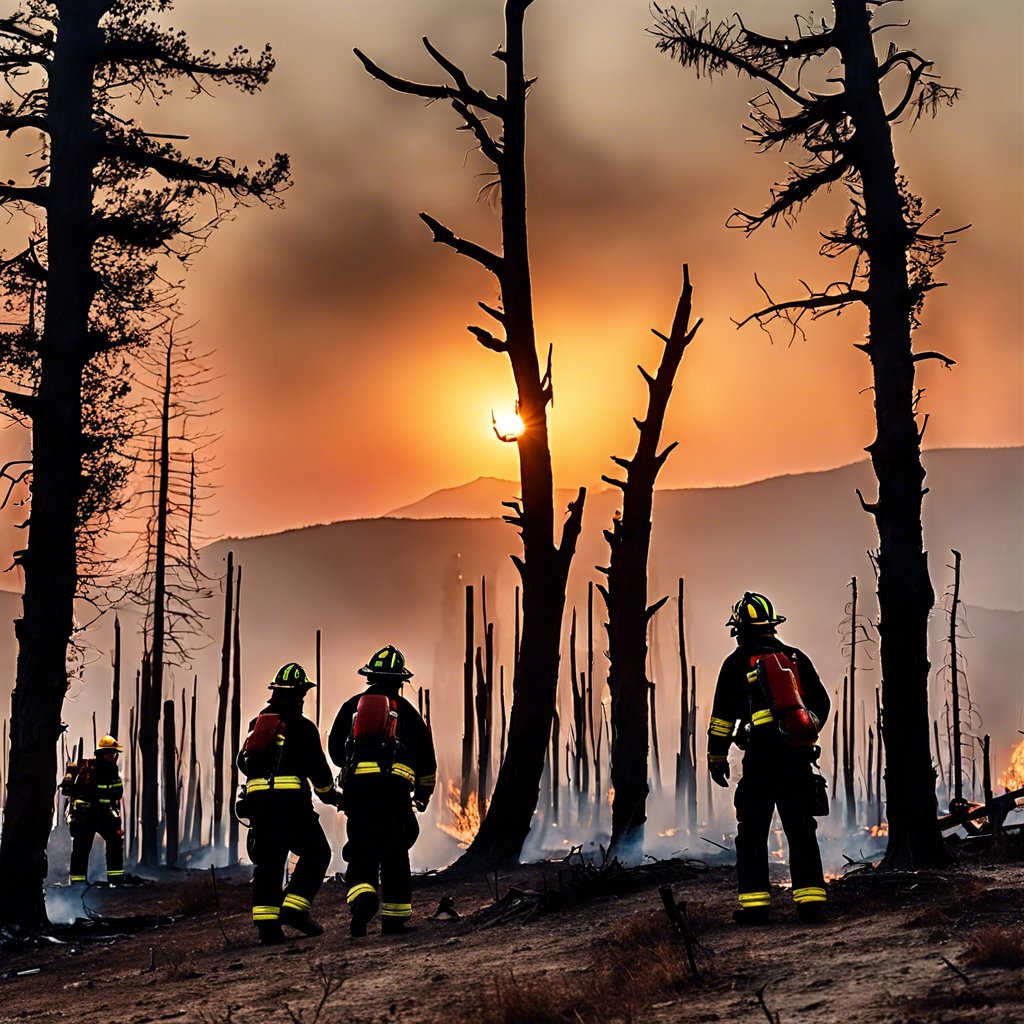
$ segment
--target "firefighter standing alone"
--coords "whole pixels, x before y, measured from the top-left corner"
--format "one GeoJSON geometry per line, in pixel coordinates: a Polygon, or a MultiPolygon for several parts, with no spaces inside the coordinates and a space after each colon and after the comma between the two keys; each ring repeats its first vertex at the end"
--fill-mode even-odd
{"type": "Polygon", "coordinates": [[[742,924],[768,921],[771,900],[767,848],[773,813],[777,807],[789,846],[794,903],[801,920],[820,921],[826,897],[814,815],[818,801],[817,777],[811,766],[821,751],[813,742],[830,709],[830,700],[810,659],[801,651],[783,644],[776,636],[776,627],[786,619],[776,614],[771,602],[761,594],[747,592],[734,606],[728,624],[738,645],[722,665],[715,692],[708,741],[708,769],[715,783],[726,788],[729,775],[728,752],[733,739],[745,750],[735,800],[737,819],[736,850],[740,910],[733,917],[742,924]],[[792,701],[780,700],[767,678],[769,670],[783,674],[796,697],[792,701]],[[797,716],[788,722],[787,713],[797,716]]]}
{"type": "Polygon", "coordinates": [[[309,912],[331,861],[330,845],[312,805],[310,784],[322,802],[337,806],[340,799],[314,723],[302,715],[302,704],[307,691],[316,685],[296,662],[283,666],[270,686],[272,694],[265,709],[249,724],[249,732],[238,758],[238,767],[247,779],[235,813],[250,821],[247,849],[254,866],[252,888],[252,913],[261,946],[284,942],[283,923],[307,935],[322,935],[323,929],[309,912]],[[282,884],[289,850],[299,857],[286,889],[282,884]]]}
{"type": "Polygon", "coordinates": [[[116,760],[123,747],[111,735],[105,735],[98,741],[94,759],[84,759],[78,764],[69,764],[60,790],[66,796],[72,844],[70,864],[70,884],[86,883],[89,858],[95,836],[99,834],[105,842],[108,884],[116,885],[124,880],[123,857],[123,831],[120,806],[123,794],[123,786],[116,760]]]}
{"type": "Polygon", "coordinates": [[[412,676],[400,651],[390,645],[375,653],[358,673],[367,677],[367,690],[343,703],[329,735],[328,750],[334,763],[342,766],[343,808],[347,817],[347,843],[342,852],[348,866],[346,874],[347,899],[351,912],[351,936],[363,937],[379,906],[383,935],[403,934],[412,911],[412,892],[409,852],[420,831],[412,806],[424,811],[435,787],[436,761],[431,733],[415,707],[400,695],[403,683],[412,676]]]}

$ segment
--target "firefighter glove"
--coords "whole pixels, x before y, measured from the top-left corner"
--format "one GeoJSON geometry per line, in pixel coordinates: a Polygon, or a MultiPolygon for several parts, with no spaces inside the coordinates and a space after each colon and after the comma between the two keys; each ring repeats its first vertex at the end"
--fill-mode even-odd
{"type": "Polygon", "coordinates": [[[716,784],[724,788],[728,786],[728,780],[730,776],[730,769],[727,757],[719,755],[720,756],[709,756],[708,762],[710,776],[716,784]]]}

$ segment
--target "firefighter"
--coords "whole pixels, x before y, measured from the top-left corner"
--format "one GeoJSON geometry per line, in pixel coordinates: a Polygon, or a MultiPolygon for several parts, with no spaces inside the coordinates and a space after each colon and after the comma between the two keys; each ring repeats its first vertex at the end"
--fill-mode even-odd
{"type": "Polygon", "coordinates": [[[317,684],[308,678],[302,666],[292,662],[283,666],[269,686],[272,693],[267,705],[252,722],[237,763],[246,778],[235,813],[249,822],[247,850],[254,866],[252,888],[252,912],[260,946],[284,942],[283,923],[309,936],[322,935],[323,927],[311,916],[310,909],[330,864],[331,849],[311,800],[311,786],[323,803],[338,806],[340,799],[314,723],[302,715],[304,695],[317,684]],[[286,889],[281,888],[290,850],[299,857],[286,889]]]}
{"type": "Polygon", "coordinates": [[[712,780],[726,788],[729,775],[728,751],[733,740],[743,749],[742,774],[735,793],[737,871],[740,907],[733,916],[740,923],[762,923],[768,921],[771,901],[767,848],[773,813],[777,807],[789,847],[794,902],[798,916],[808,922],[822,919],[826,894],[815,823],[816,782],[812,765],[821,752],[812,742],[830,711],[830,699],[810,659],[802,652],[779,641],[775,628],[785,620],[762,594],[747,592],[733,607],[728,625],[738,647],[725,659],[718,678],[708,733],[708,766],[712,780]],[[802,702],[801,711],[810,739],[805,735],[801,746],[788,742],[778,708],[772,709],[772,694],[765,682],[763,660],[773,653],[792,664],[802,702]]]}
{"type": "Polygon", "coordinates": [[[425,811],[435,786],[436,762],[431,733],[414,706],[401,696],[402,684],[412,676],[400,651],[390,645],[376,652],[359,671],[367,680],[366,691],[349,699],[340,709],[329,736],[328,749],[333,762],[342,766],[343,808],[347,817],[347,842],[341,854],[347,863],[347,900],[351,913],[351,936],[365,937],[368,925],[380,907],[382,935],[404,934],[412,911],[412,891],[409,852],[420,832],[413,808],[425,811]]]}
{"type": "Polygon", "coordinates": [[[97,742],[94,759],[83,759],[80,764],[69,764],[60,790],[68,797],[67,807],[72,843],[70,863],[70,884],[86,883],[89,858],[95,836],[99,834],[105,842],[107,883],[116,886],[124,881],[123,856],[123,831],[121,815],[123,785],[116,760],[123,748],[113,736],[105,735],[97,742]]]}

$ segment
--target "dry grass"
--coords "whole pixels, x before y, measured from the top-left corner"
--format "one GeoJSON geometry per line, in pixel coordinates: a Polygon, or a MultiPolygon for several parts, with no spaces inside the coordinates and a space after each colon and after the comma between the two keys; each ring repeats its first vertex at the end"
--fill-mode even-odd
{"type": "Polygon", "coordinates": [[[611,929],[597,948],[591,970],[582,973],[517,976],[513,973],[496,981],[484,998],[481,1024],[633,1024],[642,1020],[652,998],[684,989],[691,983],[682,942],[676,937],[664,915],[653,912],[642,912],[626,918],[611,929]]]}
{"type": "Polygon", "coordinates": [[[979,929],[970,935],[966,948],[961,957],[962,962],[976,966],[984,966],[1014,968],[1024,967],[1024,926],[1014,927],[988,927],[979,929]]]}
{"type": "Polygon", "coordinates": [[[216,896],[212,880],[208,872],[195,871],[187,873],[178,895],[178,907],[181,914],[186,917],[193,917],[213,909],[216,904],[216,896]]]}

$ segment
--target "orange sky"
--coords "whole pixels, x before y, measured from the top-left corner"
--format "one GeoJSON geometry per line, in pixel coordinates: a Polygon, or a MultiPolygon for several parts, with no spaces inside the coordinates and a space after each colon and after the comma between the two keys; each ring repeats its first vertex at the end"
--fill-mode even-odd
{"type": "MultiPolygon", "coordinates": [[[[264,532],[311,522],[383,513],[434,489],[485,475],[515,476],[515,451],[490,433],[490,410],[512,407],[514,393],[507,359],[481,349],[465,331],[479,299],[494,299],[490,278],[432,242],[415,214],[426,209],[460,232],[494,244],[497,218],[473,199],[483,167],[450,108],[391,94],[365,74],[350,52],[355,45],[398,73],[436,78],[418,40],[424,34],[494,90],[500,65],[487,57],[501,39],[498,0],[305,0],[291,5],[261,0],[180,0],[171,22],[188,29],[197,47],[272,42],[279,64],[269,89],[255,97],[227,94],[167,104],[147,124],[153,131],[190,132],[197,152],[226,152],[248,162],[281,149],[292,154],[295,182],[283,211],[248,210],[219,230],[188,276],[188,312],[197,348],[215,347],[220,382],[217,511],[206,527],[211,535],[264,532]]],[[[756,208],[783,169],[775,157],[758,157],[740,129],[753,86],[733,78],[699,81],[653,49],[647,3],[621,0],[537,0],[528,15],[528,68],[540,78],[531,96],[529,130],[530,212],[539,338],[555,343],[555,405],[550,419],[558,484],[596,484],[610,453],[630,453],[645,394],[635,363],[654,364],[660,344],[648,331],[670,325],[683,259],[689,262],[703,329],[684,359],[664,436],[683,441],[660,478],[663,487],[735,482],[854,461],[872,436],[867,358],[851,347],[865,329],[859,313],[814,324],[806,341],[772,346],[756,327],[737,332],[730,322],[757,306],[754,271],[775,294],[796,293],[798,277],[821,283],[838,274],[816,254],[817,234],[845,215],[841,195],[811,203],[796,230],[767,228],[751,240],[722,226],[733,206],[756,208]]],[[[915,189],[943,211],[942,226],[974,225],[950,254],[940,274],[951,286],[930,297],[918,345],[940,349],[960,362],[952,374],[930,363],[921,370],[930,446],[1021,444],[1024,439],[1022,128],[1024,114],[1021,46],[1024,12],[1018,0],[907,0],[886,18],[914,22],[904,35],[965,93],[959,106],[897,138],[899,158],[915,189]]],[[[779,34],[791,29],[792,0],[741,3],[749,25],[779,34]]],[[[725,15],[737,7],[732,0],[710,6],[725,15]]]]}

